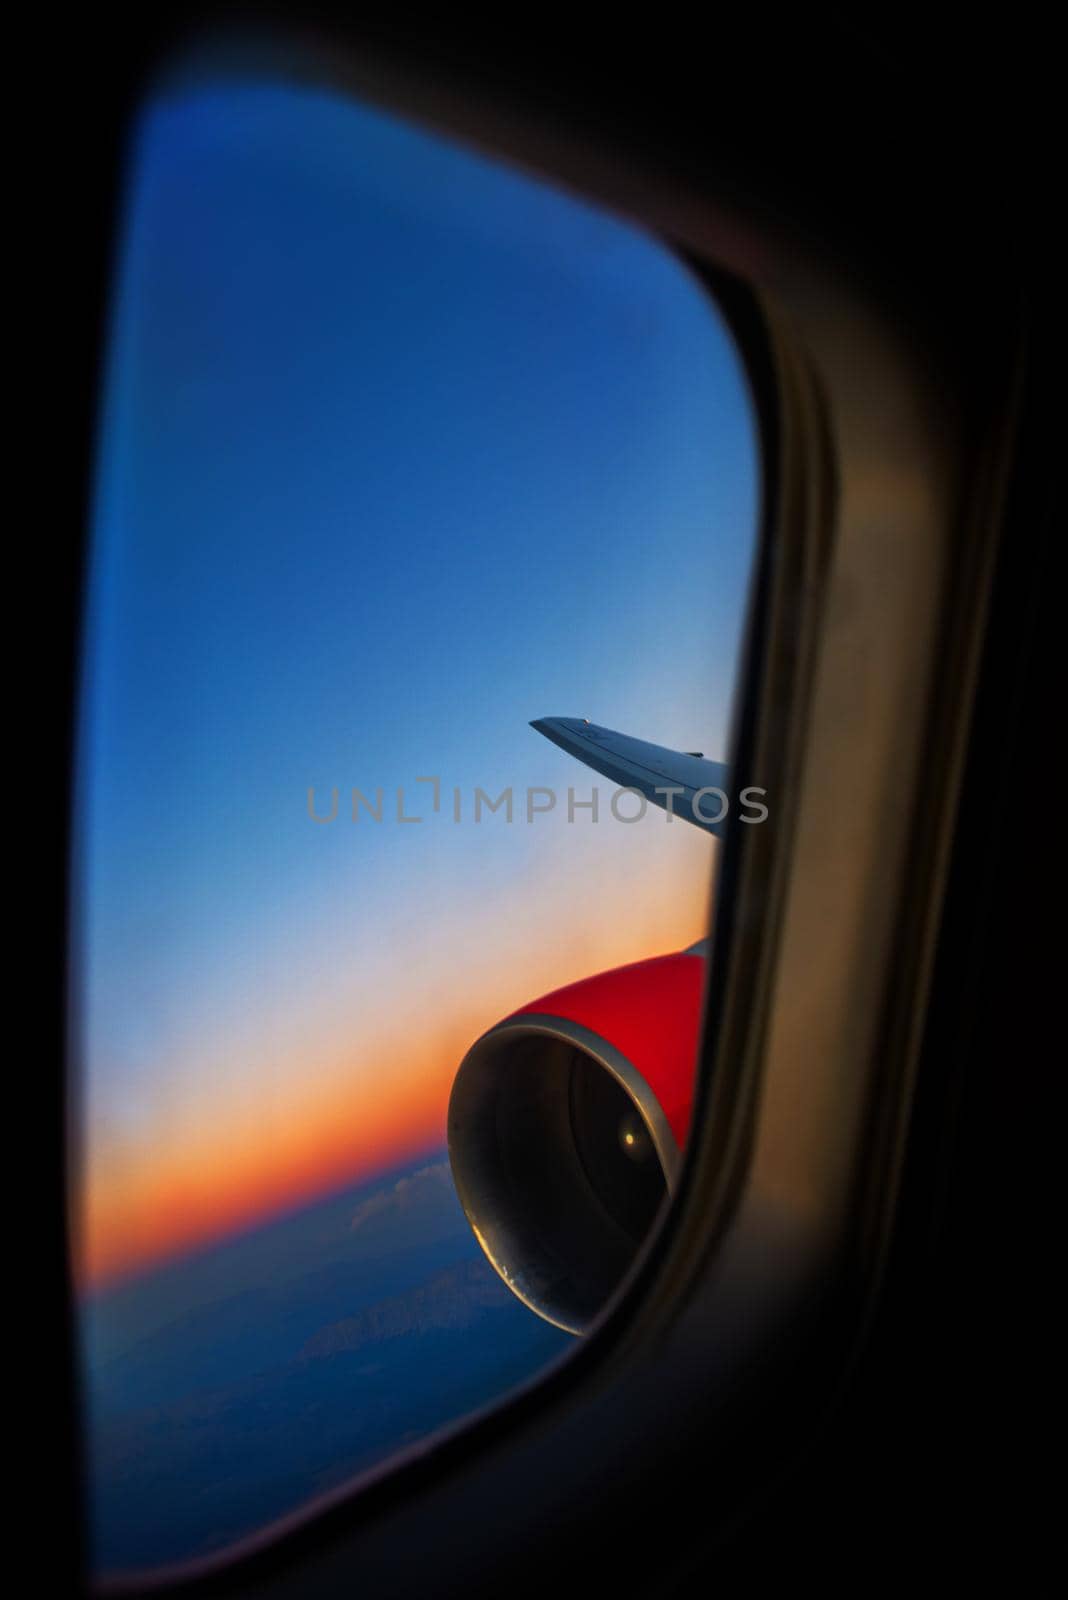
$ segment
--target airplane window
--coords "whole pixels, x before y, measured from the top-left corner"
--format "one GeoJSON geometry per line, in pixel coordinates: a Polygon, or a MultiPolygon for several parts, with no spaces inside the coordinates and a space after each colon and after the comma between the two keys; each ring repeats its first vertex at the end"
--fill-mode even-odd
{"type": "Polygon", "coordinates": [[[715,856],[730,808],[757,824],[765,797],[735,795],[724,763],[756,533],[758,447],[745,373],[707,289],[666,246],[628,223],[484,155],[324,89],[203,77],[157,90],[133,131],[102,392],[81,684],[75,842],[76,1260],[93,1562],[98,1573],[152,1568],[216,1553],[490,1403],[568,1354],[614,1290],[671,1193],[687,1135],[715,856]]]}

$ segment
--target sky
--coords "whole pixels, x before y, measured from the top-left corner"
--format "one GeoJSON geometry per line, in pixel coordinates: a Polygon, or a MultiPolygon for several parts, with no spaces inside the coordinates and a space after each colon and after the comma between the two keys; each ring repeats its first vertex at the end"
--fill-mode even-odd
{"type": "Polygon", "coordinates": [[[75,930],[82,1126],[77,1269],[84,1284],[110,1284],[442,1146],[451,1077],[470,1043],[514,1007],[589,972],[685,946],[704,933],[715,841],[656,812],[635,825],[566,817],[566,791],[609,787],[529,728],[532,717],[572,715],[716,759],[725,757],[758,514],[753,414],[738,356],[709,295],[663,243],[550,185],[351,100],[304,88],[222,83],[159,94],[135,128],[114,293],[92,520],[80,729],[75,930]],[[516,816],[471,816],[476,785],[494,796],[513,786],[516,816]],[[351,790],[384,791],[383,821],[350,817],[351,790]],[[555,787],[557,809],[525,822],[526,786],[555,787]],[[322,815],[339,789],[338,818],[322,825],[308,815],[309,787],[322,815]],[[441,779],[442,810],[432,812],[427,775],[441,779]],[[420,823],[396,821],[397,788],[420,823]]]}

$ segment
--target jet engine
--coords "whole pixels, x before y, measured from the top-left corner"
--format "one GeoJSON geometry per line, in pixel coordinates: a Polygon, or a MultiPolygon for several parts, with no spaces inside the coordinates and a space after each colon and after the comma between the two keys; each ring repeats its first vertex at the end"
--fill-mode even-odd
{"type": "Polygon", "coordinates": [[[518,1297],[543,1318],[571,1332],[581,1333],[607,1301],[633,1261],[675,1184],[690,1120],[702,1006],[707,944],[683,952],[639,962],[568,985],[524,1006],[479,1038],[462,1061],[452,1089],[448,1117],[448,1147],[455,1187],[475,1236],[494,1268],[518,1297]]]}

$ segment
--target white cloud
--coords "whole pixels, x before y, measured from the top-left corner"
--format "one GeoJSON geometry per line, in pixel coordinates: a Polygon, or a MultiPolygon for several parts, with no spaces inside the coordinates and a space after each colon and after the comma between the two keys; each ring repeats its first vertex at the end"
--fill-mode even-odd
{"type": "Polygon", "coordinates": [[[373,1217],[394,1206],[402,1208],[411,1203],[417,1190],[429,1183],[451,1182],[451,1176],[448,1162],[440,1162],[427,1166],[399,1179],[390,1187],[372,1194],[357,1206],[350,1224],[351,1231],[356,1231],[373,1217]]]}

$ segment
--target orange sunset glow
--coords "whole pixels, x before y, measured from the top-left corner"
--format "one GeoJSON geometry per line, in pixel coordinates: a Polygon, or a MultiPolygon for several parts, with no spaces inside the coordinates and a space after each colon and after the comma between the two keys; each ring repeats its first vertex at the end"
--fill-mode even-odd
{"type": "Polygon", "coordinates": [[[624,826],[598,837],[598,880],[584,867],[588,915],[577,918],[566,904],[589,834],[574,826],[555,830],[564,858],[555,872],[528,877],[524,915],[487,935],[484,911],[475,903],[452,908],[447,942],[433,926],[416,932],[403,970],[387,988],[360,985],[358,974],[336,970],[336,981],[351,991],[335,1014],[327,1035],[291,996],[289,1024],[308,1039],[307,1055],[282,1055],[264,1038],[259,1072],[218,1084],[204,1115],[161,1105],[153,1109],[154,1134],[124,1143],[113,1134],[87,1152],[78,1272],[83,1284],[97,1288],[263,1220],[341,1186],[373,1176],[443,1144],[448,1096],[457,1066],[474,1038],[518,1005],[587,973],[683,947],[704,933],[709,869],[716,846],[705,835],[657,817],[642,823],[640,844],[624,826]],[[640,860],[648,883],[638,909],[634,868],[640,860]]]}

